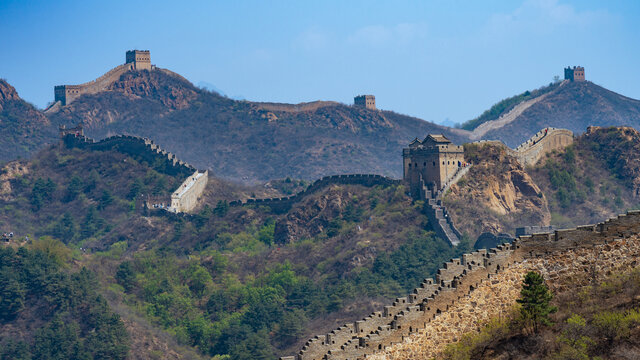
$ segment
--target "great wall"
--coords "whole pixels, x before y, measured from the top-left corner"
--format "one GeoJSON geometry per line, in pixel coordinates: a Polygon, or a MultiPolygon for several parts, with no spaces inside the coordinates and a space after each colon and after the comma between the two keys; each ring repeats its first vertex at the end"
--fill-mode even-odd
{"type": "MultiPolygon", "coordinates": [[[[432,348],[442,350],[443,346],[456,340],[462,333],[475,329],[494,312],[487,310],[483,319],[474,319],[474,308],[478,302],[467,302],[464,308],[471,315],[469,320],[446,314],[461,306],[463,300],[472,297],[476,288],[496,285],[495,278],[504,270],[517,263],[523,269],[528,269],[527,264],[539,262],[528,261],[552,252],[589,247],[611,241],[616,237],[628,237],[634,234],[635,229],[640,230],[640,212],[632,212],[600,224],[522,237],[489,251],[481,250],[447,262],[437,273],[435,280],[427,279],[407,297],[399,298],[391,304],[361,320],[344,325],[326,334],[316,336],[308,341],[296,356],[281,357],[282,360],[337,359],[351,360],[368,358],[385,359],[397,359],[433,358],[432,348]],[[420,352],[428,355],[423,356],[402,347],[406,340],[408,344],[426,343],[420,352]],[[428,327],[439,331],[430,332],[428,339],[437,338],[437,342],[416,340],[428,327]],[[443,326],[440,321],[455,317],[456,323],[443,326]],[[461,330],[457,332],[448,330],[450,326],[459,326],[461,330]],[[386,350],[388,355],[372,355],[386,350]],[[468,303],[475,304],[470,311],[468,303]]],[[[491,141],[477,142],[502,146],[525,167],[535,165],[546,153],[566,147],[573,142],[573,132],[562,129],[547,128],[540,131],[515,149],[510,149],[503,142],[491,141]]],[[[455,227],[441,202],[441,198],[448,188],[466,174],[471,165],[459,168],[438,191],[423,188],[420,199],[425,201],[424,210],[437,235],[456,245],[462,236],[455,227]]],[[[513,288],[489,299],[502,300],[506,297],[515,301],[515,289],[519,283],[511,281],[513,288]]],[[[494,303],[488,309],[504,310],[504,305],[494,303]]],[[[640,251],[640,241],[635,241],[636,251],[640,251]]],[[[475,295],[487,293],[478,290],[475,295]]],[[[407,344],[406,348],[416,348],[407,344]]]]}
{"type": "Polygon", "coordinates": [[[338,175],[326,176],[315,181],[304,190],[296,194],[286,197],[269,198],[259,199],[236,200],[229,203],[230,206],[234,206],[253,205],[270,207],[274,212],[286,212],[297,202],[301,200],[306,196],[311,194],[327,186],[334,184],[345,184],[360,185],[370,187],[378,185],[384,186],[399,185],[402,181],[389,178],[384,176],[373,174],[349,174],[347,175],[338,175]]]}
{"type": "Polygon", "coordinates": [[[506,312],[515,304],[523,274],[530,270],[540,271],[549,282],[552,289],[560,289],[564,287],[586,285],[596,277],[637,266],[640,252],[640,211],[632,211],[598,224],[519,237],[510,244],[502,245],[495,249],[477,251],[449,261],[437,272],[436,279],[425,279],[422,284],[406,297],[398,298],[391,304],[361,320],[344,325],[326,334],[316,336],[308,341],[296,356],[281,356],[280,360],[345,359],[431,359],[438,356],[447,345],[456,341],[464,334],[476,330],[490,318],[506,312]]]}
{"type": "Polygon", "coordinates": [[[83,136],[81,127],[70,129],[62,127],[61,132],[63,144],[67,147],[102,151],[113,150],[126,154],[143,161],[169,175],[185,177],[187,179],[169,196],[145,196],[137,201],[139,207],[164,210],[176,213],[191,212],[197,205],[199,199],[202,195],[208,181],[208,171],[200,171],[193,166],[179,159],[173,154],[161,148],[150,139],[127,135],[112,136],[99,141],[83,136]],[[158,207],[158,203],[163,205],[158,207]]]}

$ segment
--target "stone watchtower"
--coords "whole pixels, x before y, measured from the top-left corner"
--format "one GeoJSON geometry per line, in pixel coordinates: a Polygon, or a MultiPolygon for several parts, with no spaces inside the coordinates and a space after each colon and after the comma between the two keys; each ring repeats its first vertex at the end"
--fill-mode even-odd
{"type": "Polygon", "coordinates": [[[364,107],[368,109],[375,110],[376,110],[375,100],[375,96],[373,95],[359,95],[355,97],[354,98],[354,104],[355,106],[364,107]]]}
{"type": "Polygon", "coordinates": [[[584,67],[578,66],[574,66],[573,68],[569,67],[565,68],[564,71],[564,78],[565,80],[576,81],[585,81],[585,72],[584,67]]]}
{"type": "Polygon", "coordinates": [[[452,179],[459,169],[465,165],[463,146],[455,145],[443,135],[430,135],[421,141],[417,138],[410,143],[408,148],[403,149],[403,156],[404,180],[409,184],[412,197],[416,199],[425,199],[425,193],[430,191],[434,194],[445,186],[450,179],[452,179]]]}
{"type": "Polygon", "coordinates": [[[126,64],[133,64],[132,70],[151,70],[150,51],[148,50],[131,50],[126,52],[126,64]]]}

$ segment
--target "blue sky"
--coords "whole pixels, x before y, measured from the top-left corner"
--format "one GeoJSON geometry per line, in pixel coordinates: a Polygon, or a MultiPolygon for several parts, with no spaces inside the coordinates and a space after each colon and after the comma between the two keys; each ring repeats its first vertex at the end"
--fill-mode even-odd
{"type": "Polygon", "coordinates": [[[585,65],[587,79],[632,98],[640,99],[640,77],[636,68],[640,55],[640,1],[572,1],[550,0],[500,1],[488,0],[474,1],[439,0],[435,1],[169,1],[28,1],[0,0],[0,76],[14,85],[22,97],[42,108],[53,99],[53,85],[83,83],[124,62],[125,51],[134,48],[151,50],[152,63],[178,72],[194,83],[210,83],[228,95],[252,100],[296,103],[321,99],[351,103],[355,94],[368,93],[376,95],[378,107],[438,122],[446,120],[460,122],[473,118],[502,98],[547,84],[568,65],[585,65]]]}

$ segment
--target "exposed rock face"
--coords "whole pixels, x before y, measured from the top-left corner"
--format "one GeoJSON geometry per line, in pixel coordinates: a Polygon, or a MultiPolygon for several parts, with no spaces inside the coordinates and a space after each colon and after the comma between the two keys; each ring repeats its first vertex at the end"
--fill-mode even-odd
{"type": "Polygon", "coordinates": [[[451,191],[445,196],[444,201],[457,227],[463,232],[467,232],[474,238],[484,232],[500,233],[504,232],[511,233],[517,224],[548,225],[550,221],[550,215],[545,196],[516,159],[508,155],[503,147],[487,144],[482,145],[470,144],[465,149],[467,157],[474,165],[464,179],[451,187],[451,191]]]}
{"type": "Polygon", "coordinates": [[[144,98],[157,100],[164,106],[172,110],[185,108],[189,106],[190,102],[197,97],[197,91],[192,87],[185,84],[177,78],[165,77],[158,73],[160,70],[149,71],[131,71],[124,74],[118,81],[113,83],[108,89],[121,93],[133,100],[144,98]]]}
{"type": "Polygon", "coordinates": [[[0,112],[3,108],[3,104],[7,101],[11,101],[20,100],[20,99],[14,87],[9,84],[5,81],[0,79],[0,112]]]}
{"type": "Polygon", "coordinates": [[[0,199],[4,201],[9,201],[13,200],[11,182],[11,180],[23,175],[27,174],[29,171],[28,167],[23,163],[18,161],[14,161],[5,165],[0,171],[0,199]]]}
{"type": "Polygon", "coordinates": [[[43,146],[47,142],[53,141],[56,135],[56,130],[45,116],[32,105],[21,99],[13,86],[0,79],[0,133],[2,136],[0,139],[0,160],[13,160],[19,157],[26,157],[43,146]]]}

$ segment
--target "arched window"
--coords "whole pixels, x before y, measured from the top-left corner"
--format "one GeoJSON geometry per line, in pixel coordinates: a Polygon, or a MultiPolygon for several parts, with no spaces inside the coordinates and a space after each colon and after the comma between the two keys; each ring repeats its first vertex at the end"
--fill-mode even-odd
{"type": "Polygon", "coordinates": [[[434,160],[433,162],[433,166],[436,166],[436,162],[434,160]]]}

